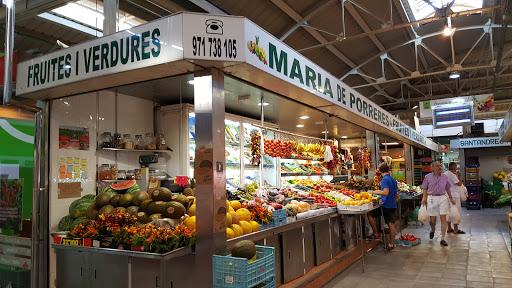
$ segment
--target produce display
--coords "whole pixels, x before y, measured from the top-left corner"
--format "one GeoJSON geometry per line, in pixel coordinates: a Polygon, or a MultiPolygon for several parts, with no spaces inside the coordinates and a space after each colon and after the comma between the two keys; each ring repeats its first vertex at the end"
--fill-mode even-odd
{"type": "Polygon", "coordinates": [[[260,149],[261,143],[261,136],[259,132],[256,131],[251,134],[251,154],[252,156],[251,161],[251,165],[259,165],[261,162],[261,153],[260,149]]]}
{"type": "Polygon", "coordinates": [[[292,153],[292,144],[290,141],[272,140],[264,139],[264,153],[272,157],[289,158],[291,157],[292,153]]]}
{"type": "Polygon", "coordinates": [[[420,195],[422,194],[422,190],[421,186],[419,186],[409,185],[402,182],[398,182],[398,192],[402,194],[404,194],[408,196],[415,196],[420,195]]]}
{"type": "Polygon", "coordinates": [[[400,237],[399,236],[399,240],[404,241],[408,241],[412,243],[417,242],[421,241],[420,240],[420,239],[415,237],[414,235],[410,234],[406,234],[404,235],[400,237]]]}
{"type": "Polygon", "coordinates": [[[326,163],[326,167],[329,171],[333,172],[337,171],[336,170],[337,165],[340,163],[339,149],[333,145],[329,145],[328,147],[330,147],[333,158],[331,161],[327,162],[326,163]]]}

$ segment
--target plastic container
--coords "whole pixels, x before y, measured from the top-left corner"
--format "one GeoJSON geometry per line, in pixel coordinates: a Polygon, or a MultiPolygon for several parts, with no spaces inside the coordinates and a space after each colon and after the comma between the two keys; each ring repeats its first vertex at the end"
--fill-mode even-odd
{"type": "Polygon", "coordinates": [[[132,139],[130,134],[124,134],[123,137],[124,149],[131,150],[135,149],[134,148],[134,143],[133,139],[132,139]]]}
{"type": "Polygon", "coordinates": [[[124,145],[123,140],[120,133],[115,133],[113,137],[112,144],[113,148],[120,149],[124,149],[124,145]]]}
{"type": "Polygon", "coordinates": [[[144,141],[142,137],[142,135],[136,135],[135,138],[134,145],[134,149],[137,150],[145,150],[145,145],[144,141]]]}
{"type": "Polygon", "coordinates": [[[145,148],[147,150],[156,150],[157,148],[156,142],[156,138],[154,137],[152,133],[146,133],[144,138],[145,148]]]}
{"type": "Polygon", "coordinates": [[[102,180],[111,180],[110,164],[102,164],[100,168],[99,169],[99,179],[102,180]]]}
{"type": "Polygon", "coordinates": [[[274,248],[272,247],[256,246],[258,259],[250,264],[247,259],[233,257],[229,255],[227,256],[213,255],[213,275],[214,279],[213,288],[248,288],[253,287],[262,283],[266,283],[265,287],[275,287],[275,263],[274,248]]]}
{"type": "Polygon", "coordinates": [[[286,224],[286,218],[287,216],[286,209],[278,209],[280,210],[275,210],[273,211],[274,223],[274,227],[276,227],[281,226],[286,224]]]}

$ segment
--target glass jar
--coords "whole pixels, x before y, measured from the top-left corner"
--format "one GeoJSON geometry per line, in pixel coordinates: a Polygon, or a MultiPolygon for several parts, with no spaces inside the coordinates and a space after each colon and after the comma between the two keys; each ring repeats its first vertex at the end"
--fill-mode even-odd
{"type": "Polygon", "coordinates": [[[118,179],[118,169],[117,164],[110,164],[110,169],[111,179],[114,180],[118,179]]]}
{"type": "Polygon", "coordinates": [[[112,137],[110,132],[105,132],[101,135],[99,143],[101,148],[112,148],[112,137]]]}
{"type": "Polygon", "coordinates": [[[126,180],[134,180],[135,178],[135,174],[134,170],[128,170],[126,173],[126,180]]]}
{"type": "Polygon", "coordinates": [[[110,164],[102,164],[100,168],[99,169],[99,179],[102,180],[111,180],[110,164]]]}
{"type": "Polygon", "coordinates": [[[119,170],[118,172],[118,176],[117,180],[126,180],[126,171],[124,170],[119,170]]]}
{"type": "Polygon", "coordinates": [[[156,173],[154,169],[149,169],[149,181],[156,181],[156,173]]]}
{"type": "Polygon", "coordinates": [[[161,133],[159,134],[158,135],[157,140],[156,142],[158,151],[159,150],[166,150],[167,148],[167,147],[164,135],[165,134],[161,133]]]}
{"type": "Polygon", "coordinates": [[[145,150],[145,145],[144,141],[142,137],[142,135],[136,135],[135,138],[134,146],[135,150],[145,150]]]}
{"type": "Polygon", "coordinates": [[[145,146],[146,150],[155,150],[157,149],[156,144],[156,139],[153,135],[152,133],[146,133],[145,136],[144,143],[145,141],[145,146]]]}
{"type": "Polygon", "coordinates": [[[113,148],[120,149],[124,149],[123,140],[120,133],[115,133],[113,139],[112,143],[113,148]]]}
{"type": "Polygon", "coordinates": [[[134,148],[134,142],[131,138],[131,135],[129,134],[125,134],[123,135],[124,149],[131,150],[135,149],[134,148]]]}
{"type": "Polygon", "coordinates": [[[136,169],[134,170],[135,180],[141,180],[141,169],[136,169]]]}

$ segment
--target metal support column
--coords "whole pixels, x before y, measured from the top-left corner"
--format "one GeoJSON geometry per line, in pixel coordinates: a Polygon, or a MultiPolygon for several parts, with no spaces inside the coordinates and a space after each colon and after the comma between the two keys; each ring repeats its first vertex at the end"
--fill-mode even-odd
{"type": "Polygon", "coordinates": [[[404,143],[403,152],[404,153],[405,171],[406,183],[410,185],[414,185],[414,165],[413,167],[414,160],[413,155],[411,149],[411,145],[404,143]]]}
{"type": "Polygon", "coordinates": [[[14,38],[15,20],[15,0],[6,0],[2,2],[4,2],[6,6],[6,18],[5,31],[4,64],[4,76],[3,99],[3,103],[4,105],[10,102],[11,98],[12,90],[12,81],[13,59],[14,38]]]}
{"type": "Polygon", "coordinates": [[[370,161],[371,165],[371,167],[368,172],[368,179],[371,180],[373,179],[375,175],[375,171],[378,167],[378,161],[380,157],[379,152],[379,145],[376,138],[376,133],[367,130],[366,133],[366,144],[369,149],[370,149],[371,157],[370,161]]]}
{"type": "Polygon", "coordinates": [[[210,273],[206,277],[204,271],[213,271],[212,254],[226,254],[226,215],[227,211],[226,202],[225,147],[225,128],[224,73],[214,68],[196,72],[194,80],[194,103],[196,119],[196,131],[195,170],[197,207],[196,234],[197,239],[195,261],[196,287],[213,287],[213,278],[210,273]]]}
{"type": "Polygon", "coordinates": [[[119,0],[104,0],[103,2],[104,6],[103,15],[104,13],[103,28],[103,34],[104,36],[112,34],[118,32],[116,31],[117,19],[116,15],[118,8],[119,4],[119,0]]]}
{"type": "Polygon", "coordinates": [[[460,169],[462,176],[461,174],[461,178],[463,181],[464,182],[466,181],[465,176],[466,176],[465,165],[465,149],[458,149],[459,153],[460,169]]]}

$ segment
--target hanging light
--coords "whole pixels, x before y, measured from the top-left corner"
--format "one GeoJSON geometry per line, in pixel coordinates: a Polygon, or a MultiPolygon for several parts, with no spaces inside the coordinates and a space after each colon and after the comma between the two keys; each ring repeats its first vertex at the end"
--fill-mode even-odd
{"type": "Polygon", "coordinates": [[[455,79],[460,78],[460,73],[458,72],[452,72],[449,76],[450,79],[455,79]]]}
{"type": "Polygon", "coordinates": [[[453,34],[455,30],[455,28],[452,28],[451,21],[451,17],[448,17],[447,20],[447,24],[444,29],[443,33],[445,36],[449,36],[453,35],[453,34]]]}

